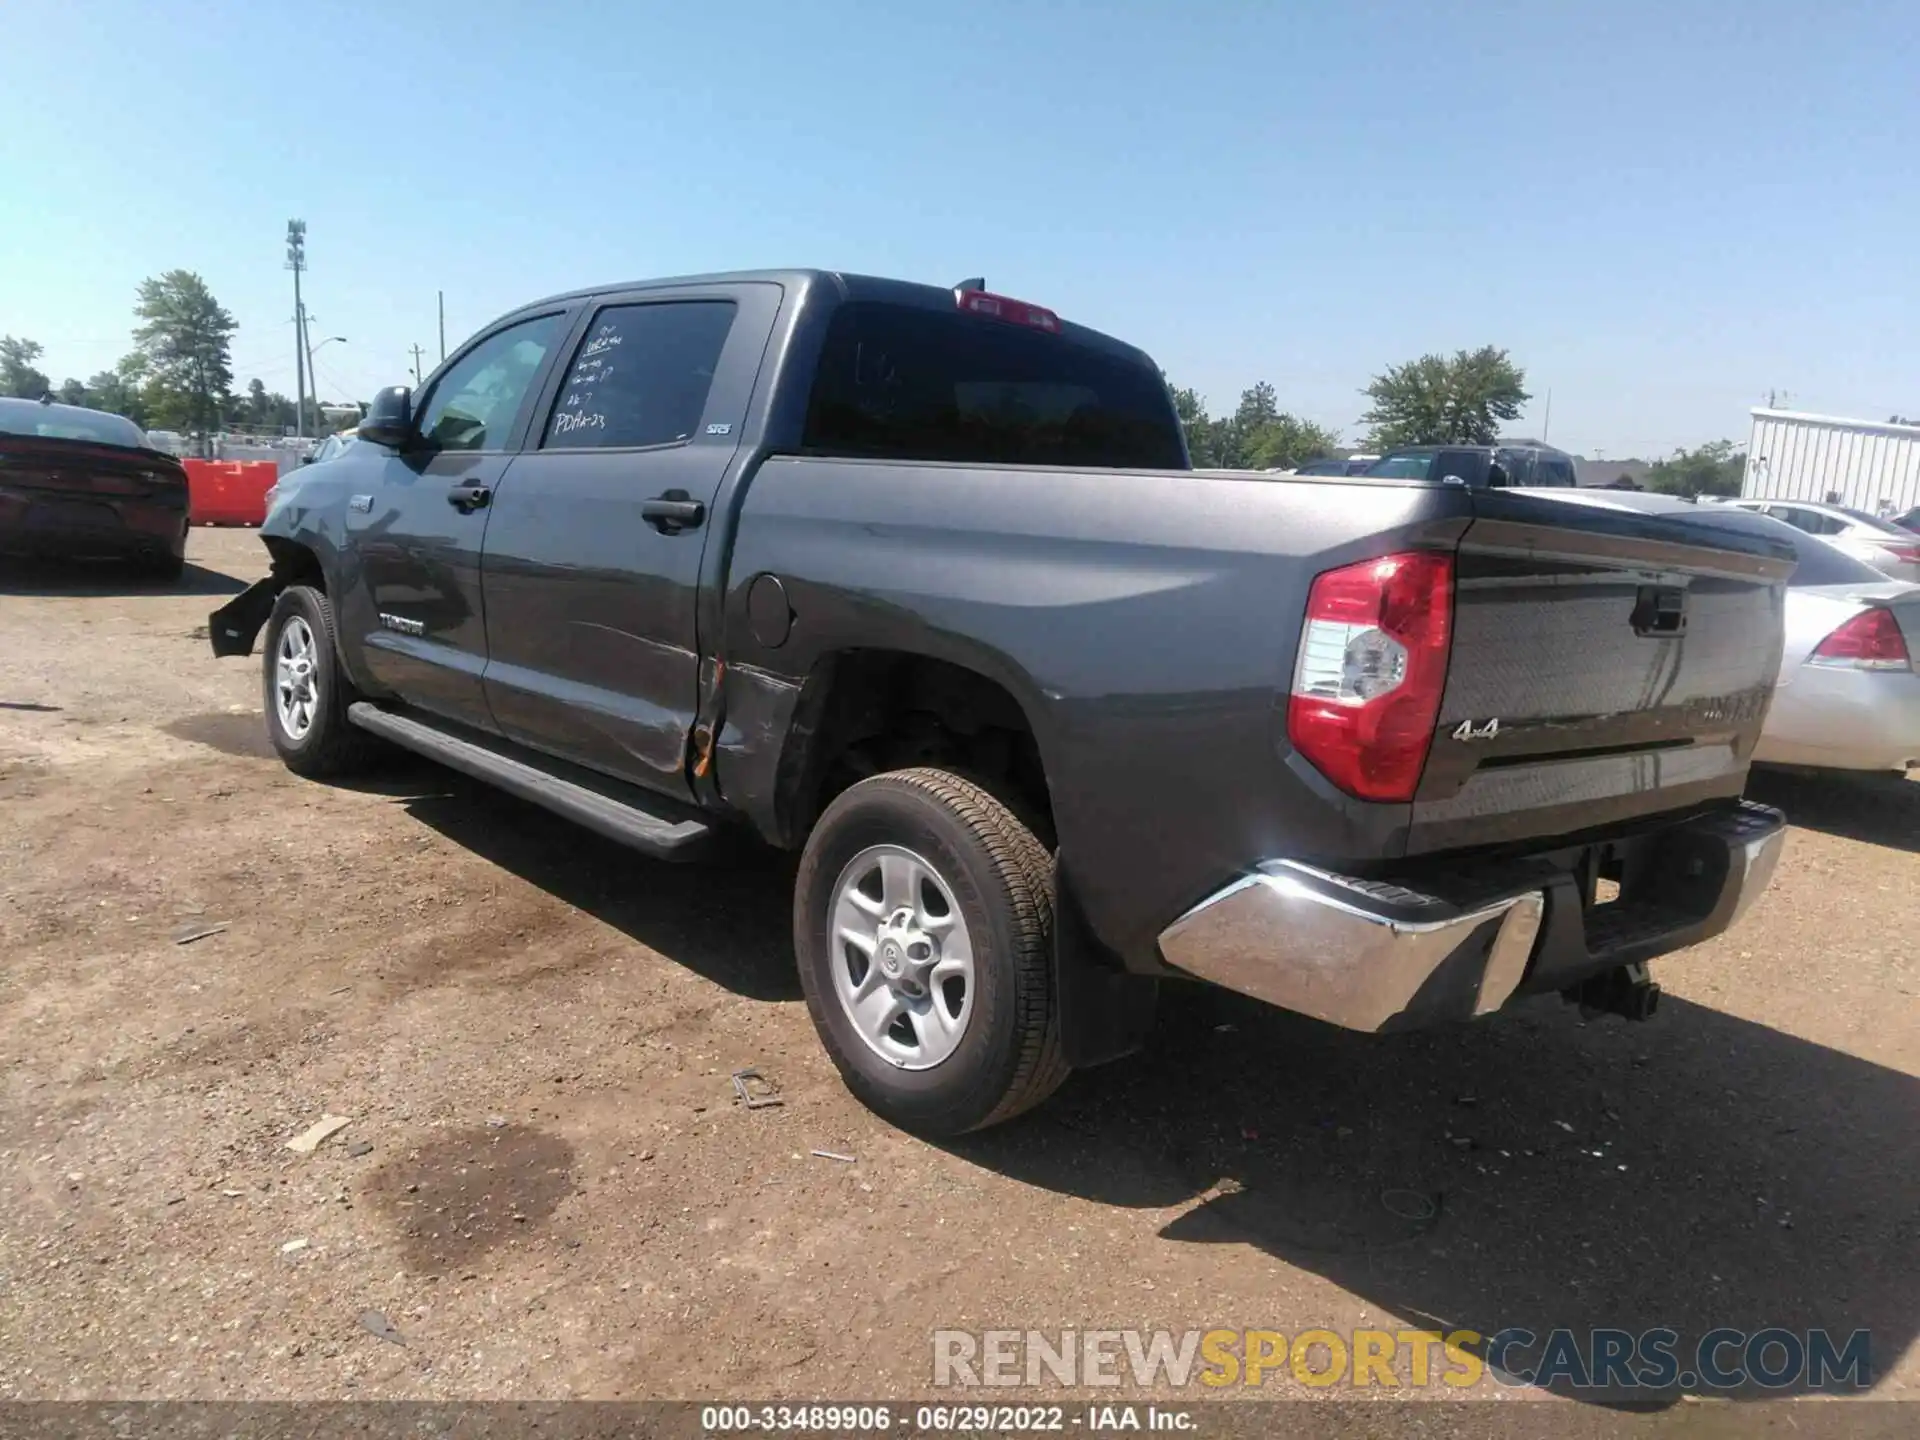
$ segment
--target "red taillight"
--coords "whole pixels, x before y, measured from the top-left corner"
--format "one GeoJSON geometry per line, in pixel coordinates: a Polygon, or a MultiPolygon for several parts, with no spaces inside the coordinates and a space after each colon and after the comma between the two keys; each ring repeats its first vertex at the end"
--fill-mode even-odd
{"type": "Polygon", "coordinates": [[[1448,663],[1453,599],[1453,561],[1449,555],[1412,551],[1371,560],[1319,574],[1312,584],[1288,708],[1288,735],[1295,749],[1345,792],[1373,802],[1411,800],[1426,762],[1440,707],[1448,663]]]}
{"type": "Polygon", "coordinates": [[[1005,321],[1056,334],[1061,332],[1061,323],[1055,312],[1026,302],[980,290],[957,289],[954,293],[957,308],[965,312],[1005,321]]]}
{"type": "Polygon", "coordinates": [[[1892,611],[1878,606],[1862,610],[1823,639],[1809,658],[1809,664],[1877,670],[1911,670],[1910,654],[1900,627],[1892,611]]]}
{"type": "Polygon", "coordinates": [[[1881,548],[1887,551],[1897,561],[1908,564],[1920,564],[1920,546],[1893,543],[1881,545],[1881,548]]]}

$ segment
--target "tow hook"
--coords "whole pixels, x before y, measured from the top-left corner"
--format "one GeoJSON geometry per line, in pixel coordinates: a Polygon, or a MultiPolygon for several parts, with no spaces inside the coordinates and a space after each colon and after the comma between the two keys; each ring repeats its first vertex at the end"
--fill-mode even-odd
{"type": "Polygon", "coordinates": [[[1615,1014],[1634,1021],[1648,1020],[1656,1013],[1661,995],[1661,986],[1651,981],[1646,963],[1636,963],[1616,967],[1588,979],[1581,984],[1563,992],[1563,999],[1579,1005],[1582,1019],[1590,1019],[1601,1014],[1615,1014]]]}

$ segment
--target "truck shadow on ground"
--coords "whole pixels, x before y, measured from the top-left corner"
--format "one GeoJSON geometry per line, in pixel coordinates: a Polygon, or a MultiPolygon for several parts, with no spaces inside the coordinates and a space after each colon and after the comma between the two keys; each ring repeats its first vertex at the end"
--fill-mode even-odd
{"type": "MultiPolygon", "coordinates": [[[[1674,1328],[1684,1391],[1698,1338],[1712,1328],[1869,1331],[1875,1371],[1891,1368],[1920,1329],[1920,1219],[1913,1179],[1914,1137],[1920,1134],[1920,1080],[1670,996],[1653,1023],[1585,1022],[1554,998],[1485,1025],[1387,1038],[1340,1031],[1217,991],[1179,985],[1164,994],[1159,1028],[1147,1054],[1080,1077],[1028,1122],[954,1145],[965,1159],[1032,1184],[1120,1207],[1168,1207],[1199,1199],[1160,1232],[1171,1242],[1246,1245],[1325,1277],[1377,1307],[1448,1330],[1573,1330],[1674,1328]]],[[[1553,1390],[1600,1402],[1659,1397],[1554,1386],[1553,1390]]],[[[1535,1366],[1540,1346],[1513,1357],[1535,1366]]]]}
{"type": "MultiPolygon", "coordinates": [[[[1082,1074],[1032,1116],[946,1147],[969,1162],[1029,1184],[1120,1208],[1186,1208],[1160,1232],[1172,1244],[1245,1245],[1333,1281],[1370,1305],[1442,1330],[1624,1330],[1675,1329],[1681,1371],[1691,1371],[1698,1337],[1712,1329],[1870,1332],[1874,1378],[1894,1364],[1920,1332],[1920,1215],[1913,1179],[1920,1079],[1672,996],[1651,1024],[1587,1021],[1552,997],[1489,1023],[1393,1037],[1347,1033],[1204,986],[1165,986],[1158,1029],[1145,1054],[1082,1074]]],[[[646,860],[543,811],[436,766],[403,758],[355,788],[390,796],[439,834],[739,995],[774,1002],[799,997],[788,938],[792,858],[751,848],[720,864],[675,867],[646,860]]],[[[1678,1395],[1554,1387],[1594,1403],[1670,1401],[1678,1395]]],[[[1239,1314],[1191,1317],[1194,1324],[1260,1323],[1239,1314]]],[[[1539,1345],[1511,1357],[1536,1365],[1539,1345]]]]}
{"type": "Polygon", "coordinates": [[[718,863],[675,865],[651,860],[536,807],[450,770],[408,757],[400,757],[353,788],[397,798],[412,817],[464,848],[736,994],[763,1002],[797,1000],[802,996],[791,952],[789,907],[795,858],[745,841],[718,863]]]}
{"type": "Polygon", "coordinates": [[[25,559],[0,557],[0,595],[48,597],[62,596],[91,597],[188,595],[193,596],[222,596],[239,594],[249,582],[189,562],[178,580],[162,580],[145,575],[135,568],[120,561],[25,559]]]}
{"type": "Polygon", "coordinates": [[[1920,853],[1920,784],[1893,774],[1839,772],[1807,773],[1755,769],[1749,779],[1747,798],[1782,809],[1794,824],[1849,839],[1920,853]]]}

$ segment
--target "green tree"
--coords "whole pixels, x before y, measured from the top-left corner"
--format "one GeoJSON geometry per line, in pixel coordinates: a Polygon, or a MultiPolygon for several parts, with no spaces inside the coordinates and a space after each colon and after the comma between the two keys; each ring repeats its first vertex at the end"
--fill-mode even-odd
{"type": "Polygon", "coordinates": [[[1290,469],[1311,460],[1328,455],[1339,447],[1339,436],[1326,428],[1281,411],[1242,439],[1245,468],[1255,469],[1290,469]]]}
{"type": "Polygon", "coordinates": [[[137,383],[120,370],[98,372],[86,382],[90,404],[95,408],[124,416],[143,428],[147,426],[147,411],[137,383]]]}
{"type": "Polygon", "coordinates": [[[42,346],[33,340],[0,335],[0,395],[38,400],[52,388],[50,378],[32,364],[44,353],[42,346]]]}
{"type": "Polygon", "coordinates": [[[230,342],[237,323],[217,301],[199,275],[178,268],[140,283],[136,313],[141,323],[132,334],[144,376],[143,394],[155,424],[205,435],[217,427],[231,383],[230,342]]]}
{"type": "Polygon", "coordinates": [[[1216,422],[1209,417],[1202,397],[1192,388],[1174,387],[1170,390],[1176,414],[1185,434],[1192,464],[1197,468],[1220,468],[1224,463],[1220,457],[1216,422]]]}
{"type": "Polygon", "coordinates": [[[1264,380],[1243,392],[1232,416],[1209,417],[1203,398],[1189,387],[1171,389],[1176,412],[1186,434],[1191,460],[1196,468],[1217,469],[1289,468],[1338,448],[1339,440],[1332,431],[1279,410],[1275,388],[1264,380]]]}
{"type": "Polygon", "coordinates": [[[1516,419],[1531,394],[1524,388],[1525,372],[1514,365],[1506,351],[1488,345],[1476,351],[1458,351],[1450,358],[1433,353],[1386,370],[1363,391],[1374,402],[1359,423],[1370,427],[1369,444],[1377,449],[1416,444],[1491,444],[1497,439],[1501,422],[1516,419]]]}
{"type": "Polygon", "coordinates": [[[87,386],[77,378],[68,377],[55,392],[57,400],[64,404],[84,407],[92,405],[92,398],[87,386]]]}
{"type": "Polygon", "coordinates": [[[1745,469],[1745,455],[1728,439],[1704,444],[1693,450],[1678,448],[1670,458],[1653,462],[1647,477],[1647,488],[1659,492],[1690,497],[1702,495],[1736,496],[1740,493],[1745,469]]]}

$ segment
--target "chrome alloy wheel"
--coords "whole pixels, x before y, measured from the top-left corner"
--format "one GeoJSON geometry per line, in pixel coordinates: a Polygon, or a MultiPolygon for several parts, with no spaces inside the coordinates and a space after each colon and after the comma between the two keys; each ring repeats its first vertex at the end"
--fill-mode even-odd
{"type": "Polygon", "coordinates": [[[840,1004],[863,1042],[888,1063],[905,1070],[929,1070],[951,1057],[965,1035],[975,991],[975,960],[968,929],[951,889],[929,862],[901,846],[877,845],[862,851],[849,862],[835,884],[831,913],[832,968],[840,1004]]]}
{"type": "Polygon", "coordinates": [[[280,631],[275,654],[275,702],[279,724],[288,738],[296,742],[303,740],[312,727],[319,704],[318,678],[316,674],[317,652],[315,637],[306,620],[298,615],[291,615],[280,631]]]}

